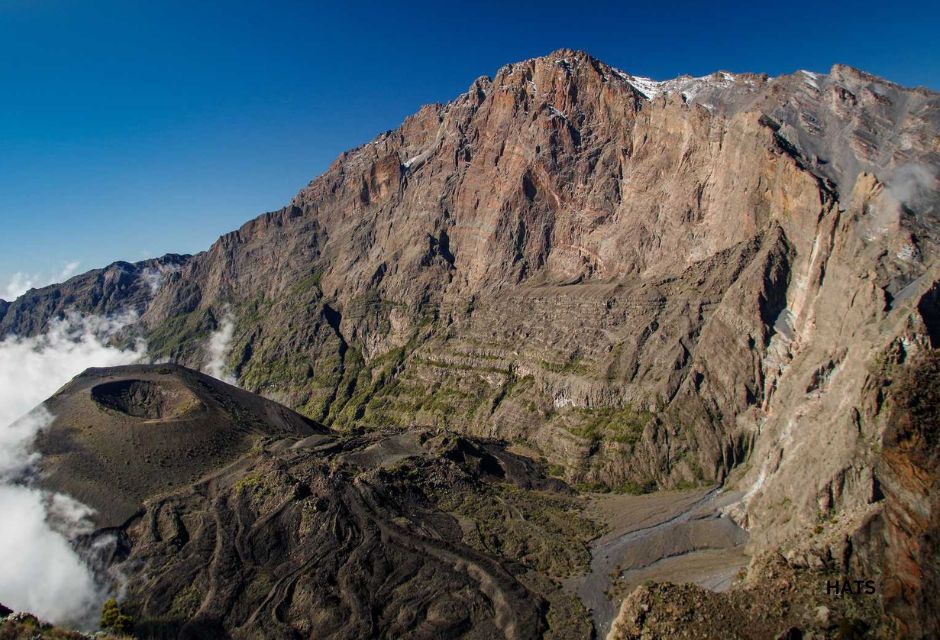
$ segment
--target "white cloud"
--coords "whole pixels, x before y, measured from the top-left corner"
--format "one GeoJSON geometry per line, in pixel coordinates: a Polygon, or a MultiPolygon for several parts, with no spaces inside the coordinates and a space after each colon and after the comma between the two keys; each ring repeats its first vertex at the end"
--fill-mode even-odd
{"type": "Polygon", "coordinates": [[[11,276],[9,281],[0,292],[0,298],[10,301],[14,300],[30,289],[42,287],[51,284],[63,282],[76,273],[80,263],[76,261],[66,263],[59,272],[51,274],[16,272],[11,276]]]}
{"type": "Polygon", "coordinates": [[[234,320],[230,312],[226,310],[218,329],[209,336],[206,348],[208,360],[203,368],[203,372],[229,384],[237,386],[237,381],[226,364],[226,358],[229,351],[234,332],[234,320]]]}
{"type": "Polygon", "coordinates": [[[180,271],[182,267],[174,264],[161,264],[156,267],[148,267],[143,270],[140,276],[149,287],[152,295],[156,294],[162,286],[165,280],[167,275],[180,271]]]}
{"type": "Polygon", "coordinates": [[[83,624],[100,605],[104,592],[96,583],[92,572],[85,566],[64,535],[51,527],[46,516],[47,495],[40,490],[14,485],[0,485],[0,508],[4,516],[0,519],[0,565],[3,569],[0,579],[0,602],[13,609],[32,612],[44,619],[59,623],[83,624]]]}
{"type": "Polygon", "coordinates": [[[136,314],[130,313],[112,318],[97,316],[83,317],[74,313],[63,319],[51,322],[49,331],[41,336],[24,338],[9,335],[0,342],[0,425],[8,425],[24,415],[74,377],[89,367],[114,366],[140,360],[145,354],[146,350],[143,344],[138,344],[133,350],[124,350],[109,346],[105,342],[116,333],[136,320],[136,314]]]}
{"type": "Polygon", "coordinates": [[[937,185],[937,180],[934,174],[934,169],[929,166],[917,163],[908,163],[897,168],[888,181],[888,191],[899,203],[910,204],[919,197],[936,189],[937,185]]]}
{"type": "Polygon", "coordinates": [[[0,515],[0,602],[17,610],[29,611],[52,622],[92,625],[106,592],[106,586],[97,584],[94,575],[69,543],[74,536],[90,532],[89,516],[93,513],[88,507],[66,496],[16,484],[37,460],[30,447],[37,432],[49,424],[53,418],[43,406],[33,409],[85,368],[123,365],[140,360],[145,356],[145,347],[141,342],[131,349],[120,349],[107,344],[108,339],[136,318],[132,313],[117,318],[85,317],[74,314],[52,323],[47,334],[26,338],[9,336],[0,341],[0,515]]]}

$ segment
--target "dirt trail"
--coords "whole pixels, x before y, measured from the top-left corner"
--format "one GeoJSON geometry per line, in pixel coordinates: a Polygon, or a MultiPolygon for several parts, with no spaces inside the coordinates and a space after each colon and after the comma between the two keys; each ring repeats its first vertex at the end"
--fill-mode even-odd
{"type": "Polygon", "coordinates": [[[625,594],[644,581],[650,579],[691,582],[716,590],[728,589],[738,569],[748,561],[742,550],[747,535],[729,519],[721,516],[718,508],[727,501],[727,496],[715,488],[681,492],[665,492],[643,496],[615,495],[595,496],[586,513],[607,525],[610,530],[591,544],[591,568],[588,574],[569,580],[565,586],[577,595],[591,611],[598,639],[606,637],[619,605],[619,597],[611,597],[613,578],[617,578],[618,593],[625,594]]]}

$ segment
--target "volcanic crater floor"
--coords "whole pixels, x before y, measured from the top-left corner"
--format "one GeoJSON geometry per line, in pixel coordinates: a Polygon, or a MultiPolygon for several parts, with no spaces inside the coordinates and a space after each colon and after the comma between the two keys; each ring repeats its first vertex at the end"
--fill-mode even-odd
{"type": "Polygon", "coordinates": [[[83,545],[96,550],[101,575],[124,575],[124,607],[136,617],[139,638],[494,638],[604,638],[619,602],[629,589],[652,575],[722,587],[744,562],[742,532],[715,513],[716,492],[708,489],[641,496],[581,496],[530,458],[508,452],[503,443],[466,438],[443,430],[421,428],[334,432],[277,404],[182,367],[153,365],[87,370],[46,403],[56,418],[39,438],[45,487],[72,495],[95,509],[96,532],[83,545]]]}

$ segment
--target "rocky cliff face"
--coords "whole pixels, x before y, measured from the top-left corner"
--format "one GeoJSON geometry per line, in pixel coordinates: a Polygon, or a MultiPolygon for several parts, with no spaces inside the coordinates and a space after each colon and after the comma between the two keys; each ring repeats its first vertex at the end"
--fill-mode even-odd
{"type": "Polygon", "coordinates": [[[205,338],[228,314],[236,323],[229,364],[243,386],[277,399],[330,426],[432,425],[520,442],[571,481],[631,491],[720,481],[744,494],[732,514],[750,529],[757,548],[784,548],[796,562],[824,556],[849,564],[857,550],[844,541],[885,509],[886,485],[883,475],[898,474],[884,443],[894,421],[881,401],[888,393],[885,362],[904,369],[915,355],[931,352],[939,341],[937,256],[940,95],[902,87],[842,65],[825,74],[802,72],[777,78],[723,73],[660,83],[623,73],[581,52],[565,51],[507,66],[446,105],[427,105],[397,128],[341,156],[286,207],[255,219],[193,258],[170,258],[158,287],[144,289],[139,272],[116,305],[105,304],[109,270],[79,281],[101,295],[87,304],[74,283],[30,293],[0,310],[0,328],[29,333],[73,303],[103,313],[129,306],[141,313],[135,331],[147,338],[152,354],[198,366],[205,360],[205,338]]]}
{"type": "Polygon", "coordinates": [[[49,328],[49,322],[73,312],[85,315],[110,316],[122,315],[130,322],[145,311],[168,277],[179,272],[191,257],[184,255],[169,254],[160,258],[145,260],[137,263],[117,262],[102,269],[96,269],[74,277],[64,283],[29,291],[13,302],[0,300],[0,335],[13,334],[27,336],[43,333],[49,328]]]}

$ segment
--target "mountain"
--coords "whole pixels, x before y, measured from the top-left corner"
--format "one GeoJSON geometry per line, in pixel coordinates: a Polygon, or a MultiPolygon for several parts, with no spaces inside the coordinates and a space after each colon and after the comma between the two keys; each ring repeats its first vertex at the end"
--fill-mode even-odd
{"type": "MultiPolygon", "coordinates": [[[[139,318],[123,337],[145,337],[152,355],[198,368],[208,360],[207,337],[229,318],[235,326],[227,363],[242,385],[333,429],[439,428],[512,442],[578,489],[637,492],[718,484],[734,499],[722,509],[748,532],[754,558],[780,552],[792,570],[827,568],[877,581],[883,616],[902,633],[926,636],[940,628],[929,602],[937,587],[936,557],[935,350],[940,339],[940,292],[937,262],[940,148],[940,95],[924,89],[909,89],[843,65],[821,74],[802,71],[781,77],[728,73],[658,82],[619,71],[581,52],[565,50],[504,67],[448,104],[425,106],[394,130],[342,155],[281,210],[262,215],[221,238],[205,253],[91,272],[0,306],[0,333],[36,334],[72,306],[94,313],[136,312],[139,318]],[[161,273],[144,287],[147,267],[161,273]]],[[[751,577],[765,574],[756,561],[751,577]]]]}
{"type": "Polygon", "coordinates": [[[87,315],[110,316],[131,313],[141,313],[146,309],[155,293],[161,288],[167,276],[177,272],[190,260],[191,256],[169,254],[160,258],[145,260],[137,263],[117,262],[103,269],[96,269],[74,277],[64,283],[28,291],[12,303],[0,299],[0,334],[30,336],[42,333],[48,328],[49,321],[72,311],[87,315]]]}

